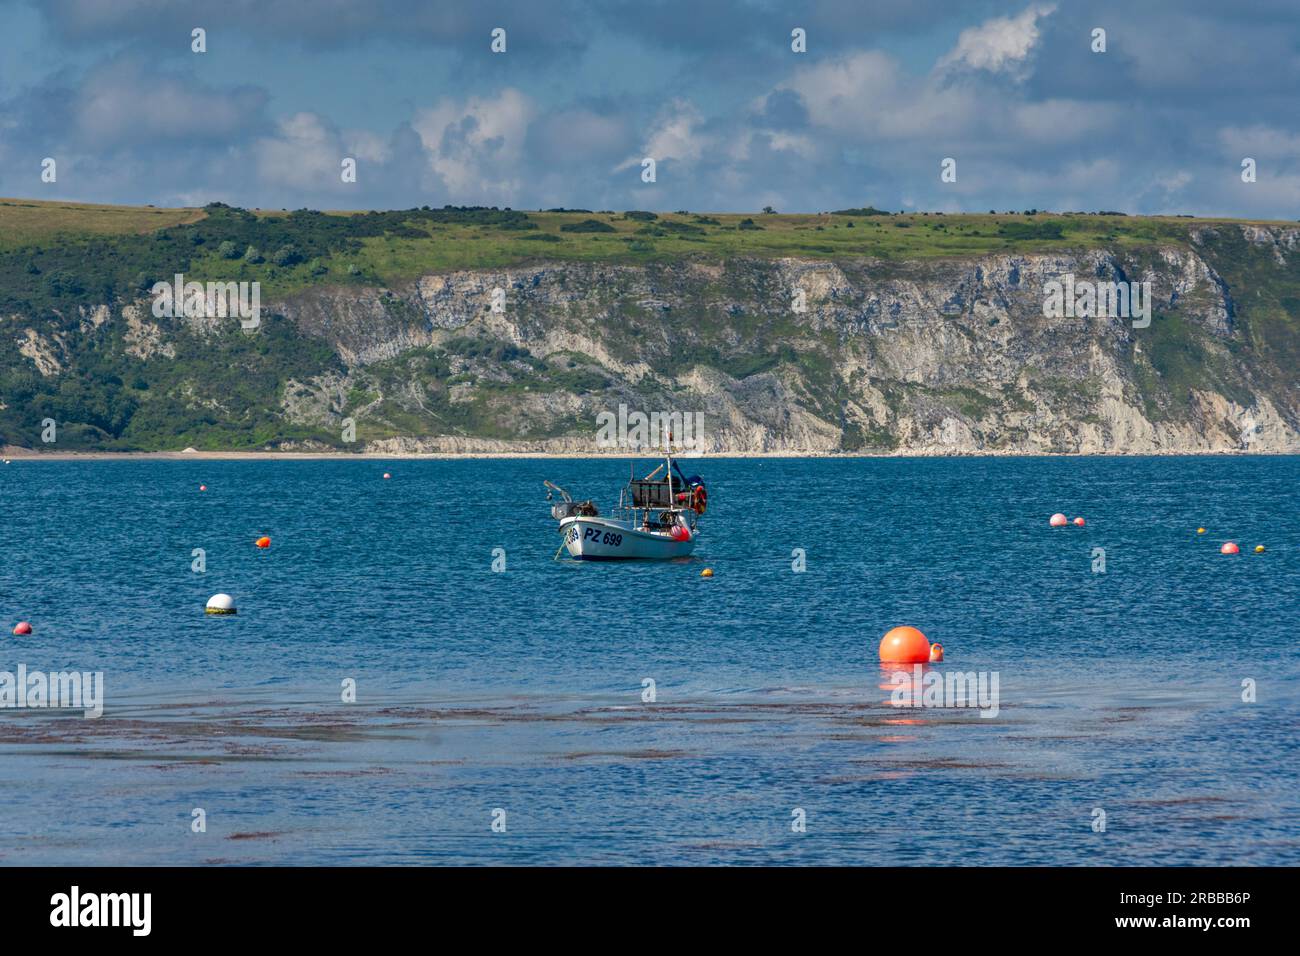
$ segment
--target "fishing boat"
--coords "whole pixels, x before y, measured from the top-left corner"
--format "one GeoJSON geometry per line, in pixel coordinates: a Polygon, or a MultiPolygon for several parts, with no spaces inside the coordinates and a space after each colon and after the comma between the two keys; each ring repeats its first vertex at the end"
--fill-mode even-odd
{"type": "Polygon", "coordinates": [[[621,492],[618,507],[609,515],[602,515],[592,500],[576,501],[566,490],[546,480],[547,501],[553,501],[551,513],[558,522],[563,541],[562,547],[576,560],[664,560],[687,557],[694,551],[699,531],[697,521],[707,508],[708,496],[706,488],[699,476],[686,476],[668,451],[663,462],[643,478],[637,478],[634,464],[628,483],[621,492]]]}

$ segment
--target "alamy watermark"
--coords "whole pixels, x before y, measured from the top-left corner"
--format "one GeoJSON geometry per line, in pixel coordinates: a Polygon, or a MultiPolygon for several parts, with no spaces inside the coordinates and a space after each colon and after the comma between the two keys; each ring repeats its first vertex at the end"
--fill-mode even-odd
{"type": "Polygon", "coordinates": [[[174,317],[207,318],[239,316],[242,329],[251,330],[260,326],[260,281],[222,282],[186,282],[183,273],[176,273],[173,283],[159,281],[150,289],[154,299],[152,311],[155,318],[174,317]]]}
{"type": "Polygon", "coordinates": [[[145,892],[98,893],[81,891],[79,885],[72,885],[68,893],[55,893],[50,899],[51,911],[49,919],[50,925],[57,928],[96,927],[129,927],[135,937],[149,936],[151,929],[151,893],[145,892]]]}
{"type": "Polygon", "coordinates": [[[62,671],[58,672],[28,671],[26,664],[20,663],[16,672],[0,671],[0,709],[15,708],[34,708],[82,710],[86,718],[94,719],[103,714],[103,672],[62,671]]]}
{"type": "Polygon", "coordinates": [[[636,448],[667,447],[671,443],[687,449],[699,449],[703,447],[704,427],[703,412],[655,412],[629,411],[627,404],[620,404],[617,414],[611,411],[600,412],[595,418],[598,429],[596,444],[602,448],[636,448]]]}
{"type": "Polygon", "coordinates": [[[913,708],[948,708],[967,707],[980,709],[980,718],[995,718],[1000,710],[999,672],[969,672],[926,670],[921,664],[913,665],[912,672],[898,671],[891,674],[890,681],[893,686],[890,702],[894,707],[913,708]]]}
{"type": "Polygon", "coordinates": [[[1083,318],[1105,317],[1114,318],[1131,318],[1133,328],[1147,328],[1151,322],[1151,282],[1095,282],[1087,280],[1076,280],[1072,273],[1065,273],[1061,280],[1049,280],[1044,286],[1043,315],[1048,318],[1078,317],[1083,318]]]}

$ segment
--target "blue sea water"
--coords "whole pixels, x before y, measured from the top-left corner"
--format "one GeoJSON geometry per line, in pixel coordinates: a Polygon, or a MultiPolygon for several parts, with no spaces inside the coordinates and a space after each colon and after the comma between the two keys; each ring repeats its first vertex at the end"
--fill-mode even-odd
{"type": "Polygon", "coordinates": [[[629,470],[620,460],[16,461],[0,470],[0,669],[103,671],[106,705],[97,721],[69,711],[0,709],[0,864],[368,863],[600,864],[1294,864],[1300,861],[1300,812],[1294,744],[1300,725],[1300,459],[1289,457],[706,460],[689,463],[709,482],[710,504],[695,557],[681,563],[593,564],[553,560],[560,539],[544,498],[544,477],[608,507],[629,470]],[[910,623],[947,648],[938,672],[998,673],[997,716],[966,708],[897,709],[876,651],[882,633],[910,623]],[[205,616],[206,598],[224,590],[238,600],[237,617],[205,616]],[[1086,517],[1086,527],[1048,528],[1054,511],[1086,517]],[[9,636],[18,619],[33,623],[32,636],[9,636]],[[342,702],[344,680],[356,681],[356,702],[342,702]],[[1237,557],[1218,553],[1226,539],[1243,546],[1237,557]],[[494,548],[505,549],[505,571],[493,571],[494,548]],[[793,571],[793,550],[804,549],[806,571],[793,571]]]}

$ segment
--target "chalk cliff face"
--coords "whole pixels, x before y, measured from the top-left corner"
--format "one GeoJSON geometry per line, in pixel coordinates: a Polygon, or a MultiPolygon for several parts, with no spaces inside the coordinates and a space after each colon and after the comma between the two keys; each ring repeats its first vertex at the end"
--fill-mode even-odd
{"type": "MultiPolygon", "coordinates": [[[[263,327],[265,348],[295,356],[292,372],[270,382],[250,381],[241,401],[263,402],[270,418],[256,427],[262,447],[346,449],[371,452],[626,451],[598,447],[598,416],[609,411],[702,415],[701,451],[710,452],[935,454],[1072,452],[1077,453],[1300,452],[1300,230],[1218,224],[1191,230],[1191,243],[958,259],[816,261],[787,259],[677,260],[648,265],[568,263],[432,275],[391,288],[315,286],[263,305],[276,319],[263,327]],[[1078,282],[1150,283],[1150,325],[1138,328],[1130,317],[1045,317],[1048,284],[1068,275],[1078,282]]],[[[121,327],[115,345],[145,363],[180,363],[202,342],[239,334],[203,321],[155,319],[145,303],[84,315],[82,325],[121,327]]],[[[14,319],[24,354],[42,377],[65,374],[66,345],[14,319]]],[[[199,394],[179,381],[177,401],[202,401],[216,419],[241,428],[234,397],[199,394]]]]}
{"type": "Polygon", "coordinates": [[[1296,301],[1258,308],[1256,290],[1217,271],[1216,258],[1246,259],[1242,275],[1269,273],[1285,289],[1300,283],[1300,231],[1235,227],[1194,231],[1192,246],[904,262],[773,260],[668,263],[647,267],[569,264],[427,276],[398,289],[315,289],[276,306],[304,332],[330,341],[348,370],[290,386],[283,413],[297,422],[335,428],[351,413],[361,432],[385,420],[391,434],[365,442],[371,451],[596,450],[597,416],[625,404],[630,411],[703,414],[702,449],[709,452],[958,454],[963,453],[1154,453],[1232,451],[1300,452],[1300,392],[1296,386],[1296,301]],[[1150,283],[1150,326],[1124,318],[1045,318],[1045,287],[1068,273],[1077,281],[1150,283]],[[425,356],[445,356],[445,376],[431,375],[425,356]],[[426,430],[402,428],[406,416],[429,423],[426,430]],[[346,396],[361,391],[368,401],[349,409],[346,396]],[[493,311],[493,289],[505,290],[504,306],[493,311]]]}

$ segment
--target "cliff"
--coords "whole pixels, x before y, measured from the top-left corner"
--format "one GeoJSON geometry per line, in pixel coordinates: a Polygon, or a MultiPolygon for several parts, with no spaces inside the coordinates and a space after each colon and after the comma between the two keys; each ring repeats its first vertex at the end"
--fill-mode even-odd
{"type": "Polygon", "coordinates": [[[333,448],[375,452],[597,451],[598,415],[619,410],[696,414],[704,452],[949,454],[1300,452],[1300,230],[1290,226],[1220,222],[1180,224],[1180,231],[1142,241],[1128,239],[926,256],[694,254],[628,261],[546,259],[496,267],[423,270],[387,281],[306,281],[262,291],[262,326],[246,333],[234,319],[155,318],[147,294],[88,301],[46,314],[0,313],[0,425],[8,442],[40,447],[37,418],[44,411],[60,424],[59,448],[333,448]],[[1150,318],[1044,316],[1051,282],[1148,283],[1150,318]]]}

